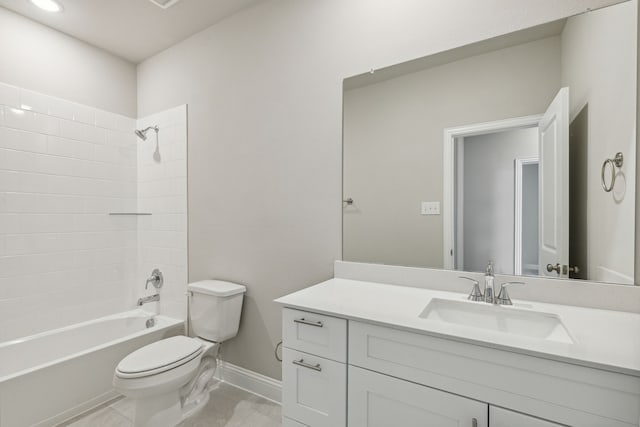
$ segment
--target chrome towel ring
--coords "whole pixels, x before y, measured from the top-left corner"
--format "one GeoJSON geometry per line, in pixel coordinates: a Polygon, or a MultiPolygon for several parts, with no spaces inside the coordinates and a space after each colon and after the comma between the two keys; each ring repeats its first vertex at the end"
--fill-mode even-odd
{"type": "Polygon", "coordinates": [[[611,192],[615,186],[616,174],[616,167],[621,168],[623,164],[623,154],[620,152],[618,152],[613,159],[609,158],[604,161],[602,166],[601,175],[602,186],[605,192],[611,192]],[[609,185],[606,184],[605,176],[605,172],[607,164],[609,164],[611,172],[610,176],[611,176],[609,185]]]}

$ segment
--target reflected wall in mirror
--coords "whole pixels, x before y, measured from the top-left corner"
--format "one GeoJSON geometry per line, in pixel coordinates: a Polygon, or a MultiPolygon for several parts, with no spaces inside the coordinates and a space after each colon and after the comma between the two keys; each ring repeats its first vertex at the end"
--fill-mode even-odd
{"type": "Polygon", "coordinates": [[[634,283],[637,36],[637,0],[633,0],[405,63],[344,80],[343,260],[352,261],[482,272],[490,259],[497,273],[571,278],[616,283],[634,283]],[[619,151],[624,157],[620,167],[612,160],[619,151]]]}

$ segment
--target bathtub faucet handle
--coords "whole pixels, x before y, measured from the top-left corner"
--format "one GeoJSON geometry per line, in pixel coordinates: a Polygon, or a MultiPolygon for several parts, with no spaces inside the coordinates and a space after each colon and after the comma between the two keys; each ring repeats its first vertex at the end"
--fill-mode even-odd
{"type": "Polygon", "coordinates": [[[157,268],[152,271],[151,275],[147,280],[145,285],[145,289],[147,289],[150,282],[156,289],[160,289],[163,285],[164,280],[162,272],[158,269],[157,268]]]}

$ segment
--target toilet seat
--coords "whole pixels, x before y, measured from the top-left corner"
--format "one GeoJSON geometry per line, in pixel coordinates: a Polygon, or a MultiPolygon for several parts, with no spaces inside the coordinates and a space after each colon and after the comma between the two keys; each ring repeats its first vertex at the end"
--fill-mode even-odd
{"type": "Polygon", "coordinates": [[[116,376],[123,379],[132,379],[146,377],[163,373],[184,365],[197,358],[202,354],[204,347],[200,341],[195,339],[184,336],[175,336],[155,342],[133,352],[123,359],[118,365],[115,372],[116,376]]]}

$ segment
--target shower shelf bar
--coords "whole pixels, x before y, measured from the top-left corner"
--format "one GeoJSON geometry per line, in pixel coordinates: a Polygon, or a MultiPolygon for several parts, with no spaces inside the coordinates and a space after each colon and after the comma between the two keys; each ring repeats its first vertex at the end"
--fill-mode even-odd
{"type": "Polygon", "coordinates": [[[148,216],[153,215],[150,213],[141,213],[117,212],[112,212],[107,215],[114,216],[148,216]]]}

